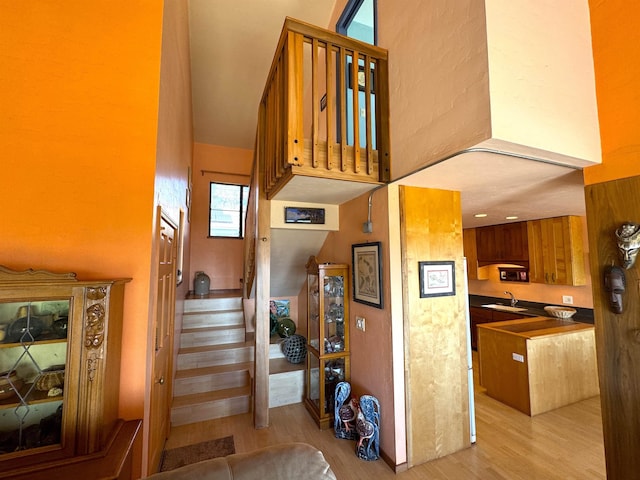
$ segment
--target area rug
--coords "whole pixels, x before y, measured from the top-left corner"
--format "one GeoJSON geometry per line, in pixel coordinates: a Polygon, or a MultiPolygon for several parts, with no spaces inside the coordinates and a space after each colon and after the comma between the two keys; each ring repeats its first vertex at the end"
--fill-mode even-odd
{"type": "Polygon", "coordinates": [[[160,471],[167,471],[204,460],[219,457],[226,456],[235,453],[235,449],[233,436],[230,436],[217,439],[167,450],[163,451],[163,456],[160,471]]]}

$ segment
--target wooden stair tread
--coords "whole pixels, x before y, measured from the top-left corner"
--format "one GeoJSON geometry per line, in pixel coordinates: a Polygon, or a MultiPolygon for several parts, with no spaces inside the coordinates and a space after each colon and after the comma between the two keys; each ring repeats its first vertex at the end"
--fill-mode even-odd
{"type": "Polygon", "coordinates": [[[237,363],[213,366],[180,370],[177,369],[175,379],[189,378],[193,377],[238,371],[249,370],[250,372],[253,368],[253,362],[244,362],[240,363],[237,363]]]}
{"type": "Polygon", "coordinates": [[[182,329],[181,334],[199,333],[214,332],[225,332],[231,330],[245,330],[244,324],[229,324],[231,325],[217,326],[210,326],[190,328],[186,328],[182,329]]]}
{"type": "Polygon", "coordinates": [[[208,294],[204,295],[197,295],[192,291],[188,292],[185,298],[187,300],[202,300],[212,298],[243,298],[242,289],[223,289],[221,290],[210,290],[208,294]]]}
{"type": "Polygon", "coordinates": [[[172,408],[174,409],[187,407],[210,402],[232,398],[250,396],[251,394],[251,385],[221,390],[174,397],[172,408]]]}
{"type": "Polygon", "coordinates": [[[212,351],[220,351],[236,349],[240,348],[244,348],[253,347],[253,342],[243,342],[239,343],[231,343],[223,344],[192,347],[180,348],[178,352],[179,355],[195,353],[200,353],[212,351]]]}
{"type": "Polygon", "coordinates": [[[207,314],[214,314],[237,313],[244,313],[241,308],[234,308],[230,309],[216,309],[208,310],[188,311],[183,313],[184,316],[200,315],[207,314]]]}
{"type": "Polygon", "coordinates": [[[303,362],[296,364],[290,362],[284,358],[272,358],[269,362],[269,374],[274,374],[305,370],[305,362],[303,362]]]}

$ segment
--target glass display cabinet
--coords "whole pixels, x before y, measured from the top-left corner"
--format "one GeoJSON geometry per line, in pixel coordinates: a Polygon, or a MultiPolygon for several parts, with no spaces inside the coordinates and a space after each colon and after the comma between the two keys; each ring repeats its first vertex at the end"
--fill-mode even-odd
{"type": "Polygon", "coordinates": [[[307,360],[305,406],[321,429],[330,428],[333,423],[334,395],[336,385],[342,381],[350,381],[349,330],[349,307],[348,303],[349,287],[349,266],[345,264],[318,263],[316,257],[311,256],[307,264],[308,303],[307,360]]]}
{"type": "Polygon", "coordinates": [[[78,281],[73,273],[63,274],[30,270],[19,272],[0,267],[0,471],[5,473],[42,462],[62,461],[75,456],[91,454],[104,448],[118,422],[118,406],[122,320],[124,285],[129,279],[84,282],[78,281]]]}

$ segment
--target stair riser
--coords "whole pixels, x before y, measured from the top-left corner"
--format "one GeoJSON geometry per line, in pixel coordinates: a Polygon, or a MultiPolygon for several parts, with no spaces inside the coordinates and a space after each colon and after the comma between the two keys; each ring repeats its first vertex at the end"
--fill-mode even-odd
{"type": "Polygon", "coordinates": [[[184,313],[221,310],[243,310],[242,298],[238,297],[233,297],[231,298],[218,298],[188,299],[184,301],[184,313]]]}
{"type": "Polygon", "coordinates": [[[244,317],[242,311],[226,311],[222,312],[214,312],[192,313],[183,315],[183,323],[182,328],[184,329],[201,328],[231,326],[244,326],[244,317]]]}
{"type": "Polygon", "coordinates": [[[269,349],[269,358],[273,359],[274,358],[284,358],[284,354],[283,354],[281,345],[279,344],[270,344],[269,349]]]}
{"type": "Polygon", "coordinates": [[[272,408],[284,405],[303,402],[304,400],[304,392],[305,370],[296,371],[269,375],[269,407],[272,408]]]}
{"type": "Polygon", "coordinates": [[[235,343],[243,343],[245,340],[245,328],[230,328],[223,331],[218,330],[214,331],[190,332],[181,334],[180,341],[181,348],[185,348],[203,346],[208,346],[221,345],[235,343]]]}
{"type": "Polygon", "coordinates": [[[246,413],[250,412],[250,396],[243,396],[218,400],[187,407],[172,409],[171,416],[171,422],[172,426],[176,426],[194,423],[219,418],[246,413]]]}
{"type": "Polygon", "coordinates": [[[177,363],[177,369],[182,370],[205,367],[223,365],[253,361],[254,353],[253,347],[244,347],[231,349],[183,354],[178,354],[177,363]]]}
{"type": "Polygon", "coordinates": [[[174,383],[174,396],[179,396],[195,394],[246,386],[250,385],[251,379],[248,371],[244,370],[242,371],[226,372],[222,373],[185,378],[176,379],[174,383]]]}

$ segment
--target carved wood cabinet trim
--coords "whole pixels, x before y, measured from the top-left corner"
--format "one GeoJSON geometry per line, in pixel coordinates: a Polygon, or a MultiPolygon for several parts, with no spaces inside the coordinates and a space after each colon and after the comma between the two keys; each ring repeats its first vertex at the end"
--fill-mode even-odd
{"type": "MultiPolygon", "coordinates": [[[[50,345],[59,345],[57,352],[67,352],[59,360],[63,363],[64,381],[62,395],[58,401],[61,405],[60,442],[44,446],[34,446],[9,453],[0,451],[0,478],[10,478],[18,472],[28,470],[46,462],[68,461],[75,457],[97,453],[104,449],[121,421],[118,416],[121,344],[125,285],[131,279],[112,279],[100,281],[79,281],[73,273],[59,274],[38,270],[15,271],[0,265],[0,325],[5,328],[15,321],[15,315],[8,317],[6,312],[15,310],[16,305],[45,305],[56,302],[69,306],[66,337],[56,340],[46,329],[28,340],[32,343],[24,351],[50,345]]],[[[0,371],[21,368],[17,360],[13,365],[10,360],[12,348],[19,351],[21,343],[6,343],[14,338],[0,342],[0,371]]],[[[7,400],[0,407],[10,413],[23,399],[16,395],[17,401],[7,400]]],[[[35,367],[38,376],[43,374],[36,362],[35,367]]]]}

